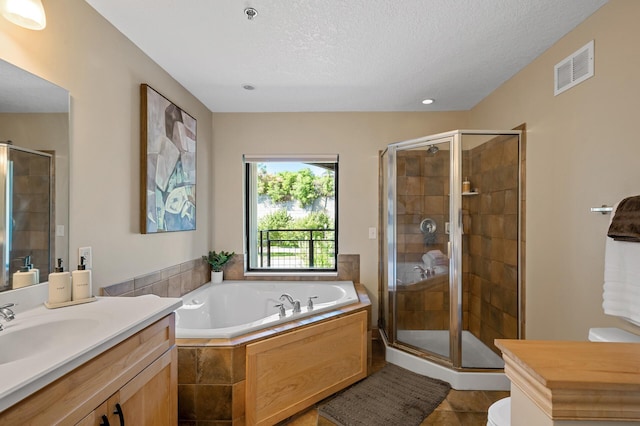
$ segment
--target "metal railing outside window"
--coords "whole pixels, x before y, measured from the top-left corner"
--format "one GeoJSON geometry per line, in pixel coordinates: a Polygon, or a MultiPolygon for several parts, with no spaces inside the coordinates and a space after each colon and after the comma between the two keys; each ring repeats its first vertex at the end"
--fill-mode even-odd
{"type": "Polygon", "coordinates": [[[336,265],[335,238],[335,230],[331,229],[270,229],[259,231],[258,251],[260,268],[287,269],[335,269],[336,265]]]}

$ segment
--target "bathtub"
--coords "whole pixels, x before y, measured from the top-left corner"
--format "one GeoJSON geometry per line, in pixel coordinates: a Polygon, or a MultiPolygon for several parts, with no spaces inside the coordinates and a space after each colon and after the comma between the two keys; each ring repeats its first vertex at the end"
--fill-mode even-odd
{"type": "MultiPolygon", "coordinates": [[[[411,262],[409,263],[398,263],[396,271],[396,282],[399,287],[410,286],[414,284],[424,282],[426,278],[421,275],[421,271],[418,267],[427,268],[427,265],[422,262],[411,262]]],[[[449,268],[446,266],[435,265],[433,269],[434,274],[428,278],[443,277],[448,276],[449,268]]]]}
{"type": "Polygon", "coordinates": [[[351,281],[333,281],[329,282],[307,281],[225,281],[219,284],[209,283],[183,296],[183,306],[176,311],[176,338],[230,338],[283,323],[339,308],[359,301],[357,293],[351,281]],[[285,292],[301,302],[301,313],[294,313],[289,303],[280,301],[279,297],[285,292]],[[286,317],[280,317],[276,304],[284,303],[286,308],[286,317]],[[308,309],[308,299],[313,296],[313,309],[308,309]]]}

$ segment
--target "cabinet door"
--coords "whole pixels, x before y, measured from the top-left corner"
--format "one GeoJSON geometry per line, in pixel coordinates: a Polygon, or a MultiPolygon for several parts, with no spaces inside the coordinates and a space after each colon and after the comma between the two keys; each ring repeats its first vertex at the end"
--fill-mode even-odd
{"type": "Polygon", "coordinates": [[[111,413],[110,408],[117,403],[118,395],[116,394],[111,397],[79,422],[74,426],[115,426],[119,423],[114,422],[115,418],[111,413]]]}
{"type": "Polygon", "coordinates": [[[119,390],[117,401],[110,399],[110,413],[116,413],[113,421],[113,415],[109,418],[111,426],[120,426],[117,404],[118,403],[126,425],[137,426],[175,426],[177,422],[177,349],[175,346],[146,368],[119,390]]]}

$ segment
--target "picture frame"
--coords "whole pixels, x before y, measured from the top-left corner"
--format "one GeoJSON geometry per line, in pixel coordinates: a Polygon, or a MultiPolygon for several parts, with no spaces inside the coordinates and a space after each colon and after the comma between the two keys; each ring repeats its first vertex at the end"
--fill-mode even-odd
{"type": "Polygon", "coordinates": [[[140,168],[141,172],[140,187],[141,204],[140,209],[140,219],[141,233],[146,234],[196,230],[196,172],[197,120],[146,83],[140,85],[141,104],[141,143],[140,168]]]}

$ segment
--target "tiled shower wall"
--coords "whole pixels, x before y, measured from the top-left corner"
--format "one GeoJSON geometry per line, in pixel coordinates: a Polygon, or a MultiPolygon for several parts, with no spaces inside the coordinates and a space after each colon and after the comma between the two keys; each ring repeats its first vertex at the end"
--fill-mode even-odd
{"type": "MultiPolygon", "coordinates": [[[[422,262],[421,257],[430,250],[440,249],[445,254],[447,237],[444,232],[445,224],[448,220],[449,198],[449,158],[446,152],[434,155],[428,154],[425,150],[397,151],[397,253],[398,263],[418,264],[422,262]],[[421,221],[427,218],[433,219],[436,224],[436,240],[427,246],[419,226],[421,221]]],[[[421,329],[442,330],[449,328],[449,289],[446,277],[441,276],[429,279],[426,283],[397,290],[397,313],[396,320],[398,329],[417,330],[421,329]]]]}
{"type": "Polygon", "coordinates": [[[431,155],[422,149],[412,151],[397,151],[397,211],[398,219],[397,242],[398,262],[421,262],[421,257],[427,251],[435,249],[444,250],[447,239],[444,233],[445,223],[448,219],[449,205],[449,172],[448,155],[431,155]],[[420,230],[421,220],[431,217],[436,223],[436,240],[433,244],[425,245],[424,237],[420,230]]]}
{"type": "Polygon", "coordinates": [[[470,179],[472,188],[478,188],[478,195],[463,196],[463,247],[464,263],[463,286],[465,295],[468,299],[467,308],[463,315],[469,318],[464,327],[499,354],[493,343],[495,338],[518,338],[518,183],[519,171],[518,138],[511,136],[500,136],[465,153],[468,157],[464,163],[463,173],[470,179]]]}

